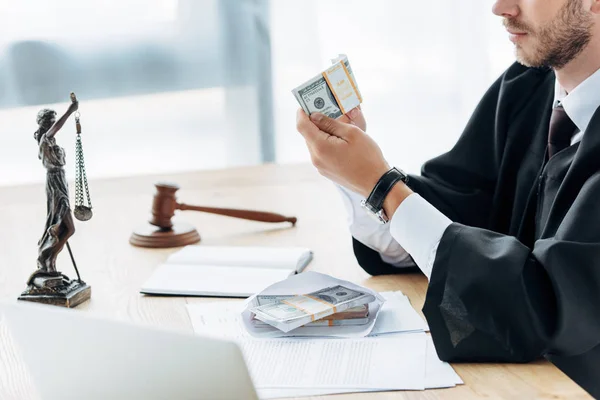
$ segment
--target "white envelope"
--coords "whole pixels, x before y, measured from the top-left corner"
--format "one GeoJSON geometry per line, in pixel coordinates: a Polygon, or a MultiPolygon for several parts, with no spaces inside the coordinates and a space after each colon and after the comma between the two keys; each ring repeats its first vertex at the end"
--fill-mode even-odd
{"type": "Polygon", "coordinates": [[[308,271],[301,274],[295,275],[268,287],[261,292],[252,296],[245,301],[242,316],[243,324],[252,337],[264,338],[287,337],[331,337],[350,338],[365,337],[370,333],[374,326],[380,310],[386,299],[375,291],[328,275],[312,271],[308,271]],[[256,327],[251,323],[252,315],[249,309],[257,305],[256,295],[299,295],[309,293],[336,285],[342,285],[351,289],[370,293],[375,297],[375,301],[369,303],[369,322],[364,325],[350,326],[316,327],[301,327],[285,333],[273,327],[267,326],[256,327]]]}

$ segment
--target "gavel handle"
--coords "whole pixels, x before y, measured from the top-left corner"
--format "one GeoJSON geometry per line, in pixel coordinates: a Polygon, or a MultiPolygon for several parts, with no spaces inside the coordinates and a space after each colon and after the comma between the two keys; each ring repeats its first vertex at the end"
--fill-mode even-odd
{"type": "Polygon", "coordinates": [[[220,208],[196,206],[178,203],[176,208],[183,211],[184,210],[199,211],[209,213],[222,215],[237,218],[256,221],[276,223],[279,222],[289,222],[295,225],[297,221],[297,217],[288,217],[275,213],[247,210],[220,208]]]}

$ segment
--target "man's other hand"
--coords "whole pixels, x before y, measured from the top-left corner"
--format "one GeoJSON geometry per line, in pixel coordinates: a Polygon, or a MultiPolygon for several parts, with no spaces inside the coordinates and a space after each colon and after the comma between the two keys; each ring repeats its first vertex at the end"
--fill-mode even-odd
{"type": "Polygon", "coordinates": [[[367,125],[366,120],[362,111],[360,105],[353,109],[346,114],[338,118],[338,122],[339,121],[352,124],[358,127],[364,132],[366,132],[367,125]]]}
{"type": "Polygon", "coordinates": [[[299,109],[297,113],[297,129],[305,138],[311,157],[312,162],[321,175],[363,196],[367,197],[381,176],[391,168],[384,158],[381,150],[374,140],[365,133],[366,123],[363,115],[360,109],[355,109],[347,115],[343,116],[336,120],[319,113],[312,114],[310,119],[303,110],[299,109]]]}

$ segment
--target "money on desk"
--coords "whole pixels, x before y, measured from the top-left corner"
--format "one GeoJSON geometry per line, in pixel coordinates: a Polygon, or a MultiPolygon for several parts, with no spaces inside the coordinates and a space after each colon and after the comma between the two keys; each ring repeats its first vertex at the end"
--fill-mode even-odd
{"type": "Polygon", "coordinates": [[[337,118],[353,109],[362,103],[362,97],[357,84],[348,59],[346,55],[340,54],[337,58],[332,60],[332,66],[323,72],[291,91],[307,115],[311,115],[312,113],[319,112],[332,118],[337,118]]]}
{"type": "MultiPolygon", "coordinates": [[[[308,327],[322,327],[345,326],[351,326],[364,325],[369,323],[369,317],[364,318],[342,319],[329,319],[325,318],[315,321],[309,323],[303,326],[308,327]]],[[[272,327],[268,324],[259,320],[253,320],[252,323],[256,328],[272,327]]]]}
{"type": "MultiPolygon", "coordinates": [[[[356,307],[363,306],[375,300],[372,294],[351,289],[340,285],[336,285],[303,295],[298,295],[291,297],[283,296],[277,300],[272,297],[261,299],[264,304],[253,307],[249,310],[254,314],[255,318],[284,332],[288,332],[299,327],[322,319],[330,315],[343,312],[356,307]]],[[[326,326],[344,325],[339,322],[325,322],[326,326]]]]}
{"type": "MultiPolygon", "coordinates": [[[[369,309],[368,305],[364,305],[352,308],[347,310],[326,316],[321,319],[309,323],[303,326],[309,327],[314,326],[349,326],[364,325],[369,323],[369,309]]],[[[295,296],[287,296],[283,295],[279,296],[275,295],[267,296],[259,296],[256,297],[259,304],[269,304],[275,302],[279,299],[286,300],[295,296]]],[[[256,320],[255,314],[252,319],[252,325],[258,328],[263,327],[270,327],[271,325],[257,319],[256,320]]]]}
{"type": "Polygon", "coordinates": [[[369,323],[368,316],[363,318],[339,319],[330,319],[324,318],[310,323],[305,326],[323,326],[327,327],[338,326],[348,326],[365,325],[369,323]]]}
{"type": "MultiPolygon", "coordinates": [[[[386,300],[377,292],[369,288],[325,274],[313,271],[307,271],[292,275],[287,278],[267,287],[245,300],[241,317],[241,322],[251,336],[258,338],[307,337],[319,337],[356,338],[368,336],[374,327],[381,309],[386,300]],[[302,295],[327,292],[336,287],[341,288],[349,294],[354,293],[364,294],[363,301],[356,301],[357,304],[342,304],[333,300],[328,302],[336,307],[337,312],[329,311],[319,319],[314,315],[315,321],[309,316],[307,323],[294,329],[283,322],[278,322],[286,329],[292,329],[286,332],[266,322],[266,318],[259,317],[252,310],[261,307],[266,307],[270,305],[278,305],[284,301],[288,302],[293,299],[302,295]],[[359,318],[367,318],[367,323],[359,322],[359,318]],[[330,322],[328,321],[345,321],[343,322],[330,322]],[[317,320],[318,324],[312,325],[317,320]]],[[[348,301],[351,297],[344,297],[341,301],[348,301]]]]}

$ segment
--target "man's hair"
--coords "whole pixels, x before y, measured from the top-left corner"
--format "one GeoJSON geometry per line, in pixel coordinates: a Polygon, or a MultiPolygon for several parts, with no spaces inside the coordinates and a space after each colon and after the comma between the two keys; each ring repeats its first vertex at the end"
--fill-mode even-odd
{"type": "Polygon", "coordinates": [[[37,119],[37,123],[39,128],[34,134],[34,138],[39,142],[41,138],[52,126],[55,120],[57,114],[54,110],[48,109],[43,109],[38,112],[37,119]]]}

